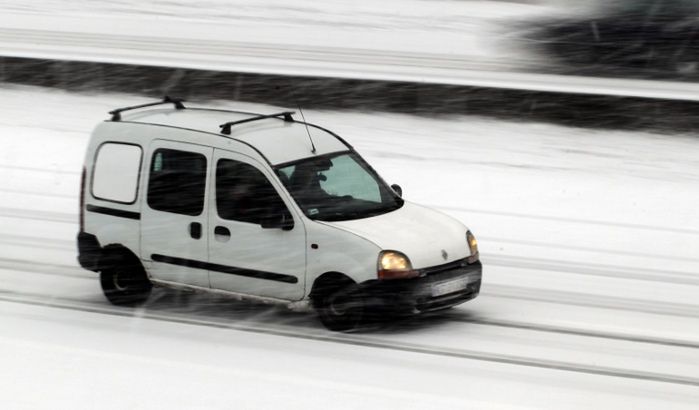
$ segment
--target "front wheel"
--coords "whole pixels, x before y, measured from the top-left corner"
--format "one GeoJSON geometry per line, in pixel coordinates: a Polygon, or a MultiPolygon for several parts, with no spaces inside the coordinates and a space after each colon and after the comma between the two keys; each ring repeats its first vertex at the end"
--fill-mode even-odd
{"type": "Polygon", "coordinates": [[[148,298],[152,289],[152,285],[148,278],[146,273],[138,258],[124,251],[114,250],[110,250],[105,253],[100,262],[100,282],[105,296],[112,304],[122,306],[135,306],[144,303],[148,298]]]}
{"type": "Polygon", "coordinates": [[[314,298],[314,305],[322,324],[328,329],[334,331],[348,331],[357,328],[363,321],[365,314],[365,308],[363,299],[354,292],[354,283],[350,281],[326,287],[321,293],[314,298]]]}

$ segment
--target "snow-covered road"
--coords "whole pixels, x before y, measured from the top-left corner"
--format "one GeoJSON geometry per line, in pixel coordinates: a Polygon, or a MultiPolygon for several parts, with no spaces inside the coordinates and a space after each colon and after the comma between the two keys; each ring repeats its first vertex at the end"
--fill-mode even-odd
{"type": "MultiPolygon", "coordinates": [[[[184,295],[158,290],[144,309],[112,308],[102,296],[96,275],[78,268],[75,261],[79,174],[89,131],[111,108],[143,102],[138,96],[72,94],[40,88],[1,86],[0,91],[0,299],[2,322],[0,328],[0,399],[4,408],[270,408],[590,408],[696,408],[699,398],[699,266],[695,243],[699,233],[699,154],[699,141],[693,136],[597,131],[466,117],[432,118],[367,113],[306,111],[306,119],[329,127],[350,141],[388,181],[402,184],[407,199],[432,205],[466,222],[479,238],[486,278],[480,297],[445,314],[355,334],[334,334],[323,330],[313,315],[198,295],[184,295]]],[[[267,112],[273,107],[221,102],[215,105],[267,112]]]]}

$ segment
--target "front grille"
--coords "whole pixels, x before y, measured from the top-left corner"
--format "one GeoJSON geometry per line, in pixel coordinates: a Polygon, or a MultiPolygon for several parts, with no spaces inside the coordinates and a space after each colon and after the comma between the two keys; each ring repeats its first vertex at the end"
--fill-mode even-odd
{"type": "Polygon", "coordinates": [[[421,276],[428,276],[448,271],[453,270],[459,269],[468,266],[468,262],[467,258],[441,265],[420,269],[418,271],[421,276]]]}

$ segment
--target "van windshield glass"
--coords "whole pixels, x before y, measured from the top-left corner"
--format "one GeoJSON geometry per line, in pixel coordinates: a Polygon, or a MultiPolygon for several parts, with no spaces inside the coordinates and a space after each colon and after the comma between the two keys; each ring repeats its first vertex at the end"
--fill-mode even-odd
{"type": "Polygon", "coordinates": [[[309,158],[276,168],[277,175],[308,218],[325,221],[337,221],[366,218],[390,212],[401,207],[403,202],[358,155],[351,152],[309,158]]]}

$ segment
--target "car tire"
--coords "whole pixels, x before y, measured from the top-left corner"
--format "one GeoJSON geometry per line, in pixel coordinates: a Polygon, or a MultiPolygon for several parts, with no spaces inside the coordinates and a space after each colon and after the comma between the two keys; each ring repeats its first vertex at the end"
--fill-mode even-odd
{"type": "Polygon", "coordinates": [[[365,308],[363,298],[355,292],[355,283],[347,278],[347,279],[337,282],[324,284],[320,284],[317,294],[313,299],[314,306],[319,316],[321,323],[328,329],[334,331],[347,331],[354,330],[362,324],[365,316],[365,308]]]}
{"type": "Polygon", "coordinates": [[[136,306],[145,302],[148,298],[152,289],[152,284],[149,280],[145,271],[139,259],[134,255],[124,250],[114,249],[110,249],[105,252],[100,261],[100,283],[105,296],[112,304],[120,306],[136,306]]]}

